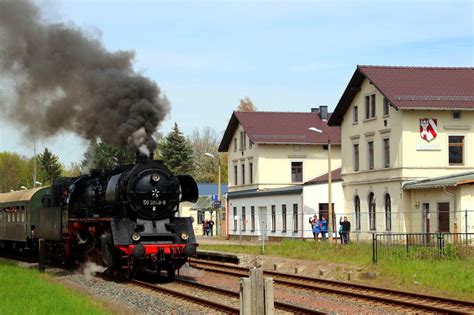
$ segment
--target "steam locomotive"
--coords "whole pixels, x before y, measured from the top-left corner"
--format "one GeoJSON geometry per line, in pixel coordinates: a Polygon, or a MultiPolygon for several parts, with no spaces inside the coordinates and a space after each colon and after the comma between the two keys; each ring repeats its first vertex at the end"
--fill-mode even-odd
{"type": "Polygon", "coordinates": [[[51,261],[75,264],[90,261],[103,266],[111,273],[119,277],[133,278],[139,273],[148,273],[157,275],[164,271],[172,278],[177,270],[196,252],[197,245],[192,226],[192,218],[177,216],[179,203],[185,201],[196,202],[198,195],[198,188],[193,178],[188,175],[173,175],[163,163],[144,156],[138,156],[135,164],[119,166],[113,169],[93,169],[89,174],[71,178],[61,178],[55,181],[51,187],[0,194],[0,248],[11,247],[31,252],[38,253],[38,239],[43,239],[42,253],[51,261]]]}

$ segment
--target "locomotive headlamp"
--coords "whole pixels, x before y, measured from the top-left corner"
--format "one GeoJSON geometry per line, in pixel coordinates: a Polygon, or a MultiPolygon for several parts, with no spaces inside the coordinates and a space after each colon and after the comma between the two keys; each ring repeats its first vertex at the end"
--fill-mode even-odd
{"type": "Polygon", "coordinates": [[[187,232],[183,232],[180,234],[180,238],[183,240],[187,240],[189,237],[189,236],[187,232]]]}
{"type": "Polygon", "coordinates": [[[160,179],[160,175],[155,173],[153,175],[152,173],[151,180],[154,182],[158,182],[160,179]]]}
{"type": "Polygon", "coordinates": [[[135,232],[133,232],[131,236],[131,238],[134,242],[138,242],[139,241],[141,237],[139,233],[135,232]]]}

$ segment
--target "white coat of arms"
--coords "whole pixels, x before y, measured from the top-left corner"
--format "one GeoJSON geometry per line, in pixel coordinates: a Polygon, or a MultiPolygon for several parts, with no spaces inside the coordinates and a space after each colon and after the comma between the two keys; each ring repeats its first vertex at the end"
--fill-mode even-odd
{"type": "Polygon", "coordinates": [[[427,118],[422,118],[424,119],[420,119],[420,134],[421,138],[429,142],[436,138],[437,134],[437,119],[427,118]]]}

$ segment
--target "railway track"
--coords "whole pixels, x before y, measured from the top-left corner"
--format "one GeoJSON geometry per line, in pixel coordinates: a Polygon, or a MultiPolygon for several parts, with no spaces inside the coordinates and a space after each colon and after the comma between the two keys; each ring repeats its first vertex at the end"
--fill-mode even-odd
{"type": "MultiPolygon", "coordinates": [[[[413,310],[420,310],[428,312],[459,314],[463,314],[474,313],[474,303],[470,302],[451,299],[388,289],[322,279],[317,279],[303,276],[286,274],[272,271],[264,271],[264,275],[271,276],[277,285],[289,286],[301,289],[330,293],[363,300],[372,303],[376,302],[395,306],[413,310]]],[[[192,267],[223,274],[239,277],[248,276],[249,269],[244,267],[227,265],[221,263],[197,260],[193,259],[191,262],[192,267]]]]}
{"type": "MultiPolygon", "coordinates": [[[[191,302],[208,307],[220,312],[231,314],[237,314],[241,311],[237,305],[239,304],[240,293],[236,291],[214,287],[179,277],[174,278],[174,284],[178,283],[182,287],[179,289],[172,289],[160,284],[155,284],[137,280],[132,281],[133,284],[155,291],[179,297],[191,302]],[[186,291],[197,292],[204,292],[208,294],[203,297],[201,297],[194,294],[186,293],[186,291]],[[226,303],[222,302],[227,299],[226,303]],[[217,299],[221,302],[216,302],[217,299]]],[[[281,302],[275,302],[274,305],[276,310],[295,314],[327,314],[313,309],[281,302]]]]}

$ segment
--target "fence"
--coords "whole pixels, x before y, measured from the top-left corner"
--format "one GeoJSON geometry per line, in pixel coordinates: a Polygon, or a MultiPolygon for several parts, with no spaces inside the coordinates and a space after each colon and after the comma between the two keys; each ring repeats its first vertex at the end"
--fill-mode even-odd
{"type": "Polygon", "coordinates": [[[382,259],[404,258],[423,259],[463,258],[470,257],[474,257],[474,233],[422,233],[378,234],[374,233],[372,241],[373,253],[373,261],[374,263],[382,259]]]}
{"type": "MultiPolygon", "coordinates": [[[[392,212],[378,211],[373,213],[344,211],[337,208],[332,218],[331,230],[337,238],[340,217],[347,216],[351,224],[351,232],[350,236],[351,242],[371,242],[374,234],[382,234],[393,235],[401,233],[436,233],[440,232],[469,234],[474,232],[474,210],[450,211],[447,217],[437,210],[427,212],[420,209],[414,209],[402,212],[392,212]]],[[[263,237],[274,239],[309,239],[313,238],[311,227],[308,221],[315,214],[321,215],[325,212],[301,212],[301,208],[296,214],[293,209],[282,212],[279,205],[276,209],[272,207],[263,215],[258,211],[258,207],[250,207],[246,212],[237,207],[237,212],[230,212],[228,219],[228,232],[232,237],[247,238],[259,238],[263,237]]]]}

